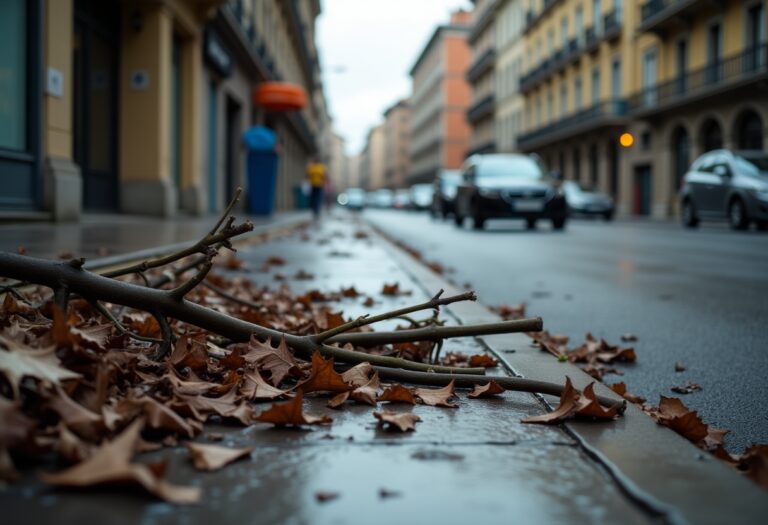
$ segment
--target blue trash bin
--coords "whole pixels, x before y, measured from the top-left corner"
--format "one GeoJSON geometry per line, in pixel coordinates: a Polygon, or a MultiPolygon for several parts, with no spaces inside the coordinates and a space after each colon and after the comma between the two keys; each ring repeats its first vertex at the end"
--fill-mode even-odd
{"type": "Polygon", "coordinates": [[[277,178],[278,162],[279,158],[275,151],[276,136],[274,132],[268,128],[257,126],[246,131],[243,138],[248,151],[247,164],[247,199],[249,213],[256,215],[270,215],[274,208],[277,178]]]}

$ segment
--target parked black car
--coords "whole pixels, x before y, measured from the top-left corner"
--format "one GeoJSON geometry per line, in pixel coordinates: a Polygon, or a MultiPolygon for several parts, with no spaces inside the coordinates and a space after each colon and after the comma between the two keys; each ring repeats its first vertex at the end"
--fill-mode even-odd
{"type": "Polygon", "coordinates": [[[457,188],[461,180],[461,170],[449,170],[445,169],[440,171],[434,182],[434,191],[431,209],[431,214],[435,217],[441,216],[446,219],[450,214],[455,214],[455,203],[457,188]]]}
{"type": "Polygon", "coordinates": [[[754,221],[761,230],[768,229],[768,153],[763,151],[744,151],[714,150],[704,154],[697,159],[685,175],[681,192],[682,223],[688,227],[696,227],[702,219],[727,220],[733,229],[744,230],[754,221]]]}
{"type": "Polygon", "coordinates": [[[466,161],[462,171],[462,180],[457,190],[455,223],[461,227],[466,217],[472,218],[473,228],[482,229],[487,218],[523,218],[529,228],[534,228],[538,219],[552,220],[553,229],[564,229],[569,211],[560,181],[548,175],[541,165],[534,157],[517,154],[485,154],[471,156],[466,161]]]}

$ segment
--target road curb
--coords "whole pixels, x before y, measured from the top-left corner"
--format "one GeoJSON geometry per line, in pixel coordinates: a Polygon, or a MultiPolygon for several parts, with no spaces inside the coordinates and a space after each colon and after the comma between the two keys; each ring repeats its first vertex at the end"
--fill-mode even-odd
{"type": "MultiPolygon", "coordinates": [[[[614,422],[600,423],[574,421],[564,424],[565,429],[579,444],[584,453],[601,466],[627,496],[657,519],[667,523],[697,523],[714,525],[731,522],[738,516],[738,523],[763,523],[768,512],[768,498],[765,491],[709,454],[703,451],[672,431],[658,424],[631,403],[623,416],[614,422]]],[[[566,374],[578,389],[595,380],[573,364],[559,361],[531,344],[531,339],[523,334],[503,334],[477,338],[516,375],[564,384],[566,374]]],[[[367,223],[379,242],[387,244],[394,261],[430,296],[442,288],[448,296],[464,292],[430,269],[380,233],[374,225],[367,223]]],[[[462,324],[498,322],[501,318],[477,301],[450,304],[446,309],[462,324]]],[[[620,399],[611,389],[598,381],[595,388],[598,394],[620,399]]],[[[557,399],[550,396],[538,396],[549,404],[557,404],[557,399]]]]}

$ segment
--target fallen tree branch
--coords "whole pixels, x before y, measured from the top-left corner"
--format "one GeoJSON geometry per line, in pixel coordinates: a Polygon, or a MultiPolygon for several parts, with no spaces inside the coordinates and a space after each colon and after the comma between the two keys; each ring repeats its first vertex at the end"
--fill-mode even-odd
{"type": "Polygon", "coordinates": [[[355,346],[366,347],[413,341],[437,341],[449,338],[523,332],[537,332],[543,330],[543,323],[540,317],[498,322],[478,325],[444,326],[435,325],[421,328],[384,332],[350,333],[341,334],[328,339],[328,343],[351,344],[355,346]]]}
{"type": "MultiPolygon", "coordinates": [[[[84,270],[76,270],[68,264],[9,253],[0,252],[0,274],[19,280],[24,280],[52,288],[58,288],[64,282],[70,291],[90,301],[104,301],[150,312],[154,317],[163,316],[184,322],[223,336],[235,342],[247,342],[253,334],[262,341],[269,339],[277,341],[284,337],[287,345],[303,356],[308,357],[317,349],[324,355],[347,363],[357,363],[367,361],[383,366],[393,366],[425,372],[430,371],[455,374],[468,374],[483,373],[482,369],[473,369],[438,366],[385,356],[374,356],[360,352],[317,343],[309,336],[301,336],[275,330],[226,315],[193,303],[185,299],[177,300],[171,290],[160,290],[104,277],[84,270]]],[[[460,327],[466,335],[473,335],[471,326],[460,327]]],[[[487,333],[481,324],[476,326],[478,334],[487,333]]],[[[494,325],[493,333],[499,333],[499,327],[494,325]]]]}
{"type": "Polygon", "coordinates": [[[163,340],[150,337],[142,336],[133,332],[128,329],[118,320],[116,316],[111,313],[106,307],[97,301],[90,301],[91,306],[114,325],[120,333],[126,335],[131,338],[139,341],[159,344],[163,342],[163,340]]]}
{"type": "MultiPolygon", "coordinates": [[[[466,375],[458,375],[435,373],[426,373],[381,367],[373,365],[373,371],[378,373],[380,378],[394,381],[425,385],[444,386],[454,380],[456,387],[472,388],[477,385],[485,384],[492,380],[507,390],[546,394],[560,396],[564,388],[564,385],[544,381],[514,377],[502,376],[466,375]]],[[[597,395],[598,402],[605,407],[616,407],[622,414],[626,407],[626,401],[597,395]]]]}

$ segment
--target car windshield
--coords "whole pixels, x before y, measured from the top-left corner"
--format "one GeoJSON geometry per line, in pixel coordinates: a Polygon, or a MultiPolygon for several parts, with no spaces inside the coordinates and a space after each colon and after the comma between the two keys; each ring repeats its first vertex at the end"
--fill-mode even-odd
{"type": "Polygon", "coordinates": [[[512,155],[508,156],[490,156],[481,160],[478,165],[477,176],[481,178],[489,178],[512,177],[524,179],[535,180],[541,179],[544,173],[536,162],[528,157],[512,155]]]}
{"type": "Polygon", "coordinates": [[[411,189],[411,191],[415,194],[419,193],[420,194],[430,194],[433,192],[433,188],[431,184],[420,184],[418,185],[414,185],[411,189]]]}
{"type": "Polygon", "coordinates": [[[751,155],[748,157],[737,155],[735,158],[735,162],[738,172],[748,176],[758,177],[759,176],[768,176],[768,155],[751,155]]]}

